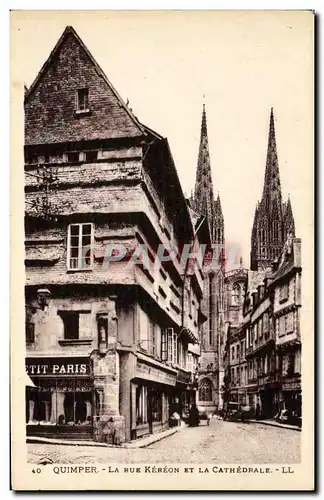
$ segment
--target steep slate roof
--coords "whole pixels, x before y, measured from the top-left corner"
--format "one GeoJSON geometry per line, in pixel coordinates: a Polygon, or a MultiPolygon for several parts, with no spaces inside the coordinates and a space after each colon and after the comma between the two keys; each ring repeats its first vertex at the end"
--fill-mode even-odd
{"type": "Polygon", "coordinates": [[[25,94],[25,144],[30,145],[85,140],[127,138],[146,136],[147,132],[121,98],[85,45],[72,27],[68,25],[31,86],[25,94]],[[88,116],[75,117],[75,107],[76,91],[81,88],[89,88],[89,105],[91,112],[88,116]]]}

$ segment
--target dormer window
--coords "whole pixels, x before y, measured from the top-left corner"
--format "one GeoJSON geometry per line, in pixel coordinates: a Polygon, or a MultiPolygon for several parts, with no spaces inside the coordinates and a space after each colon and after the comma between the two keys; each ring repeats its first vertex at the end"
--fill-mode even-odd
{"type": "Polygon", "coordinates": [[[84,88],[82,89],[78,89],[77,92],[77,105],[76,112],[79,113],[85,113],[89,111],[89,90],[88,88],[84,88]]]}

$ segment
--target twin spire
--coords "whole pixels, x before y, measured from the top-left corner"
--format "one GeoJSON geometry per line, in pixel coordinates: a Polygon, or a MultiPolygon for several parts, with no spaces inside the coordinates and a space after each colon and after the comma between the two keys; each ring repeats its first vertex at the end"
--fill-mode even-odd
{"type": "MultiPolygon", "coordinates": [[[[258,270],[270,268],[271,264],[280,254],[288,234],[295,236],[295,223],[290,198],[283,204],[282,198],[275,130],[275,122],[273,108],[271,108],[270,117],[264,182],[261,200],[257,203],[255,211],[251,239],[251,270],[258,270]]],[[[191,201],[193,207],[196,212],[206,215],[210,227],[212,243],[217,244],[224,244],[224,221],[219,193],[215,200],[212,180],[205,104],[203,104],[200,139],[194,195],[191,201]]]]}
{"type": "Polygon", "coordinates": [[[251,270],[264,270],[270,268],[274,260],[278,259],[287,238],[288,234],[295,236],[295,225],[291,202],[289,196],[286,203],[282,203],[282,197],[276,141],[274,116],[273,109],[271,107],[265,173],[264,182],[261,200],[256,206],[251,237],[251,270]]]}
{"type": "Polygon", "coordinates": [[[264,203],[270,210],[275,202],[279,208],[282,202],[281,185],[280,180],[276,141],[273,108],[271,108],[270,117],[267,153],[265,174],[262,198],[261,203],[264,203]]]}
{"type": "Polygon", "coordinates": [[[206,110],[205,103],[203,105],[200,140],[197,166],[195,187],[193,200],[191,200],[194,210],[206,216],[208,221],[211,234],[212,243],[217,244],[224,244],[224,223],[219,192],[215,201],[212,180],[208,138],[206,110]]]}

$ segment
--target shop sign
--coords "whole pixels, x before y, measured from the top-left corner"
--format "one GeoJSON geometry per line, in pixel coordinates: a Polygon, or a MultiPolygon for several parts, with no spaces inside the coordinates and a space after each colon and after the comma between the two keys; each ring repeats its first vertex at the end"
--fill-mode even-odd
{"type": "Polygon", "coordinates": [[[87,381],[70,379],[71,380],[55,380],[47,379],[48,384],[43,384],[46,380],[42,379],[42,380],[36,378],[35,381],[38,392],[65,392],[63,393],[70,392],[74,393],[77,392],[91,392],[93,389],[93,384],[88,383],[87,381]]]}
{"type": "Polygon", "coordinates": [[[293,380],[289,381],[285,381],[282,386],[282,389],[285,390],[301,390],[301,381],[299,380],[293,380]]]}
{"type": "Polygon", "coordinates": [[[167,373],[160,369],[137,361],[136,377],[164,384],[175,386],[176,382],[176,376],[172,374],[167,373]]]}
{"type": "Polygon", "coordinates": [[[178,370],[177,378],[177,382],[179,383],[190,384],[191,380],[191,372],[187,372],[181,369],[178,370]]]}
{"type": "Polygon", "coordinates": [[[70,358],[26,358],[26,371],[29,376],[35,376],[39,377],[44,376],[69,376],[73,375],[80,376],[90,376],[90,361],[89,357],[72,357],[70,358]]]}

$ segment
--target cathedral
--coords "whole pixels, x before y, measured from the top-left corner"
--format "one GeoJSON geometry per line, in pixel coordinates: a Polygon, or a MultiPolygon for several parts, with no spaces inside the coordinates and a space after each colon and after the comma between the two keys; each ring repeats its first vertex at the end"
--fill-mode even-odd
{"type": "Polygon", "coordinates": [[[207,121],[205,105],[203,105],[200,140],[194,193],[190,200],[191,209],[206,216],[210,231],[212,244],[220,247],[219,258],[205,263],[204,270],[204,295],[202,305],[202,311],[207,318],[200,333],[201,343],[201,354],[198,375],[198,385],[197,404],[200,410],[212,412],[222,410],[225,397],[226,341],[240,330],[243,319],[243,305],[250,274],[263,279],[267,270],[271,270],[272,265],[280,256],[288,235],[295,238],[295,224],[290,199],[283,203],[282,198],[276,142],[274,114],[271,108],[264,184],[261,200],[256,206],[251,237],[250,270],[244,269],[242,263],[238,269],[225,270],[225,255],[224,220],[219,193],[215,199],[212,179],[207,127],[207,121]]]}
{"type": "Polygon", "coordinates": [[[207,126],[205,103],[203,107],[200,140],[194,194],[191,198],[190,203],[195,212],[205,215],[207,219],[211,236],[212,245],[219,247],[219,257],[204,267],[204,296],[202,306],[202,310],[208,320],[203,324],[201,334],[201,354],[199,370],[197,405],[202,409],[212,412],[222,406],[221,390],[224,374],[222,363],[224,344],[224,283],[225,269],[224,240],[224,221],[221,204],[220,195],[215,200],[211,171],[207,126]]]}
{"type": "Polygon", "coordinates": [[[251,258],[250,265],[252,271],[261,271],[270,268],[273,261],[279,258],[283,247],[289,233],[295,238],[295,226],[290,199],[285,203],[282,198],[277,151],[273,110],[271,107],[270,120],[266,164],[263,191],[261,201],[257,203],[255,211],[251,239],[251,258]]]}

